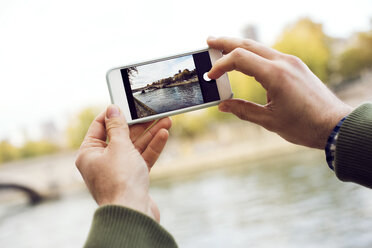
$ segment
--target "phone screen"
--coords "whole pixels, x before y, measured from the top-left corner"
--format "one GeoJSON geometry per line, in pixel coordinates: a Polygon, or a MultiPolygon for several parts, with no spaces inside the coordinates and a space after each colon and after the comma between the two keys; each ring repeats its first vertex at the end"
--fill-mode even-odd
{"type": "Polygon", "coordinates": [[[219,94],[215,80],[206,81],[202,76],[212,68],[209,51],[192,54],[136,66],[121,69],[121,73],[128,102],[131,114],[133,120],[136,119],[158,114],[220,100],[219,94]]]}

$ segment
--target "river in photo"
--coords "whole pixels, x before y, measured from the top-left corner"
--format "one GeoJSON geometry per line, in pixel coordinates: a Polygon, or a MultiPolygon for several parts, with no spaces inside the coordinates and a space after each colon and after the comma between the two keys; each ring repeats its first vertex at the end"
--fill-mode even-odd
{"type": "Polygon", "coordinates": [[[202,104],[203,102],[203,98],[200,87],[199,83],[197,82],[183,85],[166,88],[158,89],[150,91],[146,91],[145,93],[138,92],[134,94],[135,99],[136,98],[158,113],[161,113],[192,106],[202,104]]]}

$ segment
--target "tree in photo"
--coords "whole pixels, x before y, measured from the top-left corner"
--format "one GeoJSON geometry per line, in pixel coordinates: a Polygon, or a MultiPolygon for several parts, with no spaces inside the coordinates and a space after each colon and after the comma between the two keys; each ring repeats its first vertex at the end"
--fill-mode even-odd
{"type": "MultiPolygon", "coordinates": [[[[133,79],[133,77],[136,75],[134,74],[138,74],[138,70],[136,66],[132,66],[132,67],[127,68],[127,71],[129,79],[133,79]]],[[[130,80],[130,84],[132,84],[131,81],[132,80],[130,80]]]]}

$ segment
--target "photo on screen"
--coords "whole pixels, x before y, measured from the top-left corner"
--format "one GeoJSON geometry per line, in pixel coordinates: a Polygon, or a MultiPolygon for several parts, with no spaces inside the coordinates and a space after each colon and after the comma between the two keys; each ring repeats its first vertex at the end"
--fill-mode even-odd
{"type": "Polygon", "coordinates": [[[192,55],[181,57],[149,64],[127,68],[127,72],[130,84],[138,119],[139,118],[197,105],[204,103],[195,65],[192,55]]]}

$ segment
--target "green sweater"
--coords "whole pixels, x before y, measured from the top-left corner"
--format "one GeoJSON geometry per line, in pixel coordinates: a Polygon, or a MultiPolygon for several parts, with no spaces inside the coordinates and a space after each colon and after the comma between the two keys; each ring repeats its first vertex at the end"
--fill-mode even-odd
{"type": "Polygon", "coordinates": [[[341,181],[354,182],[367,187],[372,188],[372,103],[367,103],[360,106],[356,109],[346,118],[339,131],[338,139],[336,144],[335,159],[335,171],[336,175],[341,181]]]}
{"type": "MultiPolygon", "coordinates": [[[[109,205],[98,208],[95,214],[89,236],[84,247],[89,248],[107,247],[111,248],[124,247],[136,248],[137,247],[144,248],[148,247],[155,248],[161,248],[178,247],[171,235],[155,221],[149,217],[134,210],[119,206],[109,205]]],[[[364,104],[359,107],[349,115],[340,128],[336,149],[335,159],[336,163],[335,168],[335,173],[340,180],[354,182],[372,188],[372,149],[372,104],[364,104]]]]}
{"type": "Polygon", "coordinates": [[[89,248],[137,248],[144,248],[148,247],[155,248],[169,248],[178,247],[171,235],[154,220],[146,215],[131,209],[115,205],[107,205],[98,208],[95,213],[89,236],[84,247],[89,248]]]}

